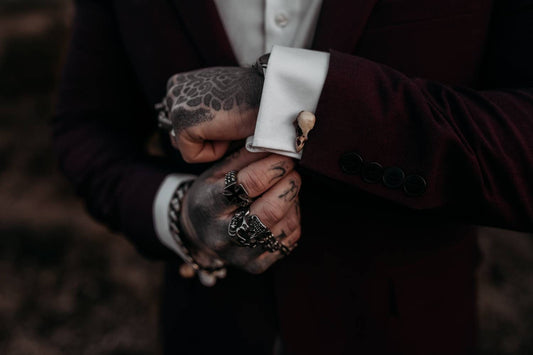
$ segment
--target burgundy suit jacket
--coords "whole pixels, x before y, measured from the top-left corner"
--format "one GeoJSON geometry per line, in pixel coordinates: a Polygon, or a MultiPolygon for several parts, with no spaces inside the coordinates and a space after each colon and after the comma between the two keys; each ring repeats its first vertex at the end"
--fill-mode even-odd
{"type": "Polygon", "coordinates": [[[475,225],[489,225],[532,232],[533,228],[533,3],[527,0],[356,0],[348,1],[324,0],[312,48],[331,52],[330,66],[316,112],[318,120],[299,166],[303,179],[302,202],[302,242],[298,250],[262,276],[253,276],[231,269],[229,277],[210,290],[199,286],[197,281],[180,279],[176,272],[178,260],[159,243],[153,228],[152,205],[158,186],[169,172],[201,172],[207,165],[187,165],[170,147],[166,133],[159,138],[167,153],[165,157],[149,156],[145,144],[156,131],[154,106],[165,94],[165,82],[174,73],[215,65],[236,65],[236,61],[212,1],[118,0],[112,1],[78,0],[72,43],[66,63],[53,127],[55,144],[63,172],[71,179],[94,217],[126,235],[145,256],[168,260],[162,316],[167,352],[252,354],[270,354],[274,337],[280,333],[287,354],[353,354],[357,353],[434,354],[473,353],[475,346],[475,225]]]}

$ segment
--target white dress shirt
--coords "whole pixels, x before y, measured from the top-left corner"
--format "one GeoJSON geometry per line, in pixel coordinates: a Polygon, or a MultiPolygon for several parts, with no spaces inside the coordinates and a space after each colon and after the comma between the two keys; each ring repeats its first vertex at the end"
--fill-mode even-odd
{"type": "Polygon", "coordinates": [[[240,65],[245,67],[254,64],[258,57],[271,51],[274,45],[279,45],[287,47],[307,48],[311,46],[322,1],[318,0],[214,0],[234,53],[240,65]]]}
{"type": "MultiPolygon", "coordinates": [[[[265,53],[271,53],[265,78],[260,106],[254,136],[248,138],[246,146],[249,151],[268,151],[300,159],[302,153],[297,153],[295,147],[296,136],[293,122],[301,109],[314,112],[325,80],[329,63],[329,54],[305,49],[310,47],[313,38],[322,0],[214,0],[234,53],[240,65],[248,67],[265,53]]],[[[191,175],[173,174],[167,177],[161,185],[154,201],[153,215],[156,232],[162,243],[180,255],[178,248],[169,232],[168,209],[173,192],[180,183],[191,179],[191,175]]]]}

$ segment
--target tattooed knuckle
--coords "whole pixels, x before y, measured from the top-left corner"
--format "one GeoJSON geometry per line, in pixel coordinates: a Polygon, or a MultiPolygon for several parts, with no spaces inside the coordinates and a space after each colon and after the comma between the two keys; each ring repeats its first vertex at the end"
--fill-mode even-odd
{"type": "Polygon", "coordinates": [[[282,159],[273,165],[272,166],[269,170],[271,177],[269,182],[272,183],[272,182],[282,178],[292,169],[294,164],[290,158],[288,160],[286,157],[282,157],[282,159]]]}
{"type": "Polygon", "coordinates": [[[287,186],[285,191],[281,193],[278,197],[279,198],[286,202],[292,202],[296,200],[298,195],[299,189],[299,185],[294,178],[290,177],[288,180],[287,186]]]}
{"type": "Polygon", "coordinates": [[[295,171],[292,171],[291,174],[291,178],[294,179],[295,183],[299,186],[301,186],[302,181],[301,177],[299,173],[295,171]]]}
{"type": "Polygon", "coordinates": [[[289,170],[293,168],[295,164],[294,159],[293,159],[289,157],[283,156],[281,161],[280,164],[282,164],[289,170]]]}

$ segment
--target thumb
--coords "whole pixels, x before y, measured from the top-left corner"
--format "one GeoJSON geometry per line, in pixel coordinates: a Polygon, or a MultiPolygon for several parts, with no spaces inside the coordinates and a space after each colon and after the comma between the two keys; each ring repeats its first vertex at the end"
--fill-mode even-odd
{"type": "Polygon", "coordinates": [[[190,140],[185,137],[181,137],[177,142],[177,147],[181,153],[183,159],[189,163],[200,163],[216,161],[224,156],[230,145],[230,141],[194,141],[190,140]]]}

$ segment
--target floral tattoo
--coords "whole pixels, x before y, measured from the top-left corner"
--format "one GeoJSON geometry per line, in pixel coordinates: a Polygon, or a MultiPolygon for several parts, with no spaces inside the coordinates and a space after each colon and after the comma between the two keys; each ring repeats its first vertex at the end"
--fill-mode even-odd
{"type": "Polygon", "coordinates": [[[170,117],[174,129],[178,132],[184,129],[213,119],[216,111],[230,111],[237,107],[241,109],[258,108],[263,84],[263,79],[255,70],[247,68],[223,67],[214,67],[175,75],[169,80],[167,88],[167,97],[165,103],[167,109],[171,112],[170,117]]]}

